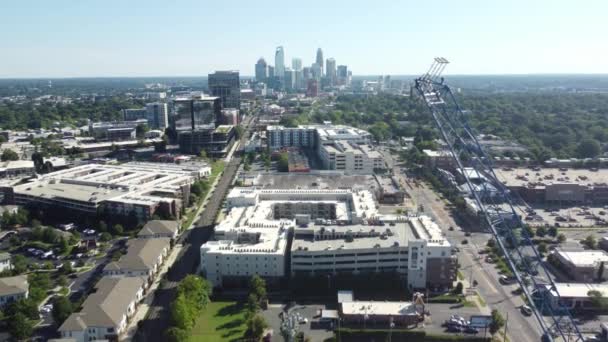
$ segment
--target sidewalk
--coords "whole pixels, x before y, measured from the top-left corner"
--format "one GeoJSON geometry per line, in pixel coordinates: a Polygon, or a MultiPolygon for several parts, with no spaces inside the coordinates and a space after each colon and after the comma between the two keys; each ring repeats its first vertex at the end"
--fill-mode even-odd
{"type": "Polygon", "coordinates": [[[137,323],[145,318],[154,299],[154,292],[159,287],[160,283],[170,266],[172,266],[183,247],[181,244],[176,244],[154,280],[142,302],[139,305],[135,313],[127,326],[124,338],[125,341],[130,341],[137,331],[138,325],[137,323]]]}

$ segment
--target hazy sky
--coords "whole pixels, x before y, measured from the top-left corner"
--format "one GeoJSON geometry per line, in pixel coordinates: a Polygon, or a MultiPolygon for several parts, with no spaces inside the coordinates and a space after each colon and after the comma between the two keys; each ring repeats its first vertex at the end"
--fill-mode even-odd
{"type": "Polygon", "coordinates": [[[447,1],[366,0],[311,0],[291,1],[237,0],[223,1],[201,0],[136,0],[1,0],[0,8],[0,77],[158,76],[205,75],[213,70],[238,69],[244,75],[253,75],[254,64],[261,55],[273,65],[275,46],[284,45],[287,65],[291,66],[291,57],[302,57],[304,66],[314,62],[316,48],[321,47],[326,58],[334,57],[338,64],[346,64],[356,74],[419,74],[424,72],[434,56],[444,56],[452,62],[447,71],[452,74],[573,73],[608,73],[608,0],[511,0],[447,1]]]}

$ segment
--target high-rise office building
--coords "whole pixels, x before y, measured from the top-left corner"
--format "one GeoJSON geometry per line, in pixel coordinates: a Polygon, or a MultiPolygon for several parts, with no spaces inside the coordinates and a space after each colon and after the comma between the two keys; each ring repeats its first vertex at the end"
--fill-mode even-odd
{"type": "Polygon", "coordinates": [[[217,96],[221,98],[223,108],[233,108],[240,109],[240,86],[239,71],[217,71],[213,74],[208,74],[208,86],[210,91],[213,96],[217,96]]]}
{"type": "Polygon", "coordinates": [[[268,77],[268,66],[264,58],[260,58],[257,62],[255,66],[255,77],[257,82],[266,82],[268,77]]]}
{"type": "Polygon", "coordinates": [[[269,65],[268,66],[268,79],[270,79],[274,78],[275,72],[275,70],[273,66],[269,65]]]}
{"type": "MultiPolygon", "coordinates": [[[[316,63],[319,67],[321,71],[321,73],[323,73],[323,67],[324,63],[323,52],[321,48],[318,48],[317,52],[316,53],[316,63]]],[[[322,77],[324,75],[321,75],[321,76],[322,77]]]]}
{"type": "Polygon", "coordinates": [[[221,110],[222,106],[220,97],[212,97],[211,96],[194,96],[182,97],[174,99],[172,103],[171,114],[171,125],[176,132],[206,128],[214,128],[216,123],[221,122],[221,110]]]}
{"type": "Polygon", "coordinates": [[[162,102],[156,102],[154,103],[150,103],[146,104],[146,118],[148,122],[148,126],[155,129],[159,129],[163,130],[168,127],[168,113],[167,104],[162,102]]]}
{"type": "Polygon", "coordinates": [[[336,84],[337,73],[336,72],[336,62],[334,58],[328,58],[326,62],[326,75],[329,80],[330,84],[332,86],[336,84]]]}
{"type": "Polygon", "coordinates": [[[284,86],[286,90],[292,90],[296,88],[295,80],[296,81],[295,71],[289,68],[285,68],[284,81],[284,86]]]}
{"type": "Polygon", "coordinates": [[[320,84],[320,81],[323,75],[322,74],[322,66],[317,63],[313,63],[311,67],[311,78],[316,79],[320,84]]]}
{"type": "Polygon", "coordinates": [[[294,71],[298,71],[302,70],[302,60],[299,58],[293,58],[292,61],[292,68],[294,71]]]}
{"type": "Polygon", "coordinates": [[[339,65],[337,68],[337,81],[339,85],[347,85],[348,83],[348,69],[346,65],[339,65]]]}
{"type": "Polygon", "coordinates": [[[302,66],[302,60],[299,58],[293,58],[292,61],[292,68],[294,71],[295,75],[295,79],[294,86],[296,89],[300,89],[304,88],[304,82],[302,66]]]}
{"type": "Polygon", "coordinates": [[[276,76],[280,78],[284,77],[285,67],[285,63],[284,50],[282,46],[280,46],[276,48],[275,57],[275,68],[274,72],[276,76]]]}

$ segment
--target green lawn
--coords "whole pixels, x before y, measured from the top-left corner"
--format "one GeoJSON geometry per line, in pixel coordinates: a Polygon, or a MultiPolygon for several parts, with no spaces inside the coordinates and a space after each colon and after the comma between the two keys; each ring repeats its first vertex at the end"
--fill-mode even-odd
{"type": "Polygon", "coordinates": [[[244,314],[245,312],[243,306],[233,302],[211,302],[197,320],[194,328],[188,342],[212,342],[237,341],[242,338],[246,330],[244,314]]]}

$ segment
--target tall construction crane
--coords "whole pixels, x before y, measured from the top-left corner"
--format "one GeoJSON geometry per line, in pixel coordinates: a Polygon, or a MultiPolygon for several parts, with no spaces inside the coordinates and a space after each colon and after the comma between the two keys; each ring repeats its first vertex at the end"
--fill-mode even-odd
{"type": "Polygon", "coordinates": [[[514,206],[516,194],[512,194],[497,178],[491,164],[491,160],[483,150],[468,123],[467,114],[460,106],[454,94],[441,75],[449,62],[444,58],[438,56],[425,74],[415,80],[415,89],[418,96],[423,99],[467,184],[488,228],[493,235],[506,261],[518,282],[542,330],[542,341],[585,341],[567,308],[561,304],[561,299],[554,281],[542,261],[542,256],[534,246],[521,218],[517,213],[514,206]],[[487,181],[475,185],[470,179],[482,177],[487,181]]]}

